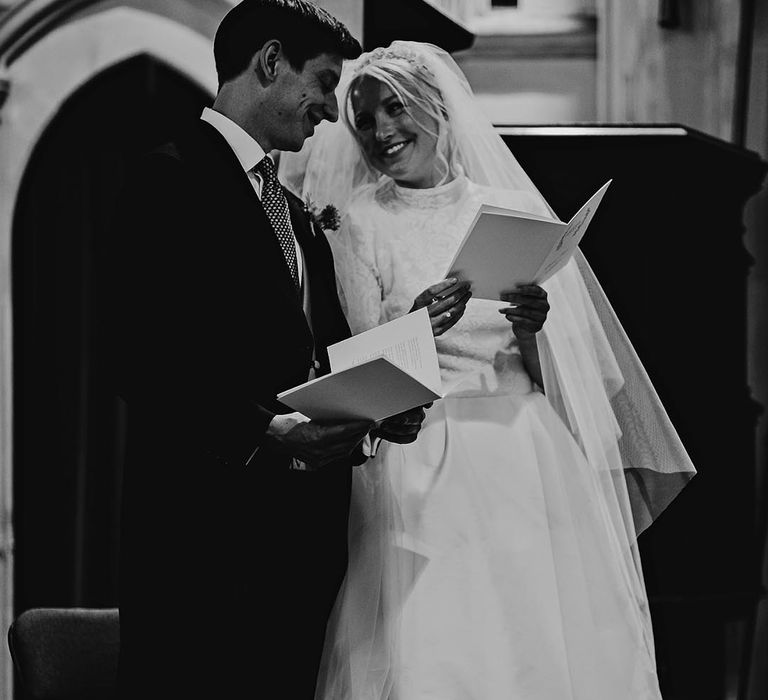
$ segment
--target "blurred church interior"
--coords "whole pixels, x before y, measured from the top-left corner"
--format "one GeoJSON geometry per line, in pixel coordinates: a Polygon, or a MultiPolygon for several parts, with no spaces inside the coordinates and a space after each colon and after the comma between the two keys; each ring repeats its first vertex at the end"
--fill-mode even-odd
{"type": "MultiPolygon", "coordinates": [[[[768,696],[768,559],[765,548],[768,495],[768,3],[755,0],[316,0],[347,24],[367,50],[399,38],[433,42],[451,52],[464,70],[483,108],[562,220],[609,178],[615,179],[582,247],[612,301],[698,469],[698,476],[639,541],[656,637],[657,662],[664,700],[765,700],[768,696]]],[[[210,45],[217,23],[233,3],[223,0],[0,0],[0,628],[4,635],[16,615],[32,607],[116,607],[121,478],[126,421],[105,380],[104,338],[98,326],[109,217],[128,157],[167,139],[174,124],[197,118],[217,87],[210,45]]],[[[0,698],[14,699],[13,667],[5,643],[0,651],[0,698]]],[[[201,613],[216,601],[200,601],[201,613]]]]}

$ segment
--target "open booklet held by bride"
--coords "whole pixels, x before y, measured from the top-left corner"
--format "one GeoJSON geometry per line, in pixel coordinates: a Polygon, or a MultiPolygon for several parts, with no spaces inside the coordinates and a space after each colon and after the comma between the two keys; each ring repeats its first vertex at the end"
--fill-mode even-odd
{"type": "Polygon", "coordinates": [[[525,284],[541,284],[567,264],[583,236],[612,180],[608,180],[567,223],[529,213],[486,204],[481,205],[444,276],[472,281],[472,297],[499,301],[501,292],[525,284]]]}
{"type": "Polygon", "coordinates": [[[330,421],[364,419],[379,421],[396,414],[431,402],[442,397],[442,387],[436,348],[427,309],[423,308],[328,347],[331,373],[315,379],[281,393],[277,397],[282,403],[312,419],[330,421]]]}

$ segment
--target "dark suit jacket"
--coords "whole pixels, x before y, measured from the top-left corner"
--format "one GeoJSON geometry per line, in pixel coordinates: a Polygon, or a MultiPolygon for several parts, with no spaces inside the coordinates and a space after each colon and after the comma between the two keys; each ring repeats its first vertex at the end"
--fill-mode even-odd
{"type": "MultiPolygon", "coordinates": [[[[326,620],[345,569],[351,459],[315,472],[290,471],[287,458],[272,452],[262,439],[273,414],[288,411],[274,399],[278,392],[307,380],[314,342],[280,248],[261,205],[233,152],[215,129],[202,122],[175,142],[143,158],[129,175],[119,215],[115,281],[116,382],[128,408],[128,454],[125,474],[121,554],[121,686],[126,697],[247,697],[311,698],[326,620]],[[282,689],[270,696],[267,688],[282,689]]],[[[292,222],[308,267],[315,349],[323,371],[328,371],[326,346],[350,334],[336,295],[332,255],[322,232],[313,227],[301,202],[289,195],[292,222]]]]}

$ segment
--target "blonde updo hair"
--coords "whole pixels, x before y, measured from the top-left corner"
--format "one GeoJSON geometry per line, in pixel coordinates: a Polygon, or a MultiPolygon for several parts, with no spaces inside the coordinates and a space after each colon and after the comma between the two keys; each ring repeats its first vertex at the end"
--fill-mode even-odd
{"type": "MultiPolygon", "coordinates": [[[[354,72],[343,98],[342,120],[359,143],[352,105],[352,92],[366,78],[371,78],[389,87],[402,103],[407,114],[425,131],[437,139],[436,154],[436,165],[439,175],[438,184],[444,184],[457,174],[456,147],[445,102],[434,75],[420,55],[410,48],[393,46],[374,50],[361,56],[355,63],[354,72]],[[431,123],[427,124],[415,117],[412,110],[415,105],[428,116],[431,123]]],[[[374,170],[372,165],[363,151],[368,166],[374,170]]]]}

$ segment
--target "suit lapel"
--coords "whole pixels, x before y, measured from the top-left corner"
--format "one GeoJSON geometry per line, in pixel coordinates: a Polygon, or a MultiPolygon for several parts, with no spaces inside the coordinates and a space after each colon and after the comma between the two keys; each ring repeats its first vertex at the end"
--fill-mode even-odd
{"type": "MultiPolygon", "coordinates": [[[[311,335],[303,310],[302,305],[279,242],[263,207],[239,161],[222,135],[208,123],[201,121],[198,128],[193,133],[192,157],[197,161],[197,169],[204,182],[203,191],[215,201],[220,203],[219,208],[222,224],[217,234],[230,238],[232,254],[246,257],[253,260],[253,287],[265,283],[268,287],[268,297],[263,298],[263,303],[280,304],[286,309],[285,323],[299,324],[307,335],[311,335]]],[[[259,314],[253,314],[255,320],[259,314]]],[[[259,297],[254,292],[254,299],[259,297]]]]}
{"type": "Polygon", "coordinates": [[[287,193],[288,202],[295,234],[301,246],[305,260],[311,298],[310,302],[313,331],[318,359],[324,372],[329,371],[326,346],[349,337],[350,331],[338,300],[332,254],[325,235],[313,221],[304,204],[291,193],[287,193]]]}
{"type": "Polygon", "coordinates": [[[309,215],[303,205],[299,203],[298,199],[293,196],[284,188],[289,208],[290,217],[293,229],[298,242],[303,251],[307,250],[311,256],[314,235],[311,229],[311,225],[309,215]]]}
{"type": "MultiPolygon", "coordinates": [[[[338,302],[331,252],[322,231],[314,231],[310,216],[300,199],[290,192],[286,193],[292,225],[304,259],[311,300],[312,332],[304,312],[302,300],[298,295],[279,242],[258,197],[235,155],[221,134],[209,124],[202,122],[194,134],[194,154],[203,183],[200,196],[210,196],[213,201],[219,202],[223,224],[218,235],[231,237],[233,254],[253,261],[253,282],[246,283],[254,288],[253,299],[261,298],[263,302],[284,309],[284,323],[299,330],[309,344],[314,342],[323,371],[328,371],[325,346],[349,336],[349,329],[338,302]]],[[[248,316],[258,323],[258,312],[248,316]]],[[[250,279],[250,273],[246,273],[246,280],[250,279]]]]}
{"type": "Polygon", "coordinates": [[[266,213],[247,176],[232,150],[218,131],[206,122],[201,122],[207,144],[212,158],[220,163],[221,168],[211,169],[215,173],[227,173],[218,180],[219,191],[224,190],[221,201],[229,202],[239,222],[237,227],[244,231],[246,235],[255,237],[260,255],[265,258],[261,268],[268,269],[273,273],[271,277],[275,283],[274,293],[279,294],[300,310],[301,300],[298,295],[287,263],[279,242],[266,213]]]}

